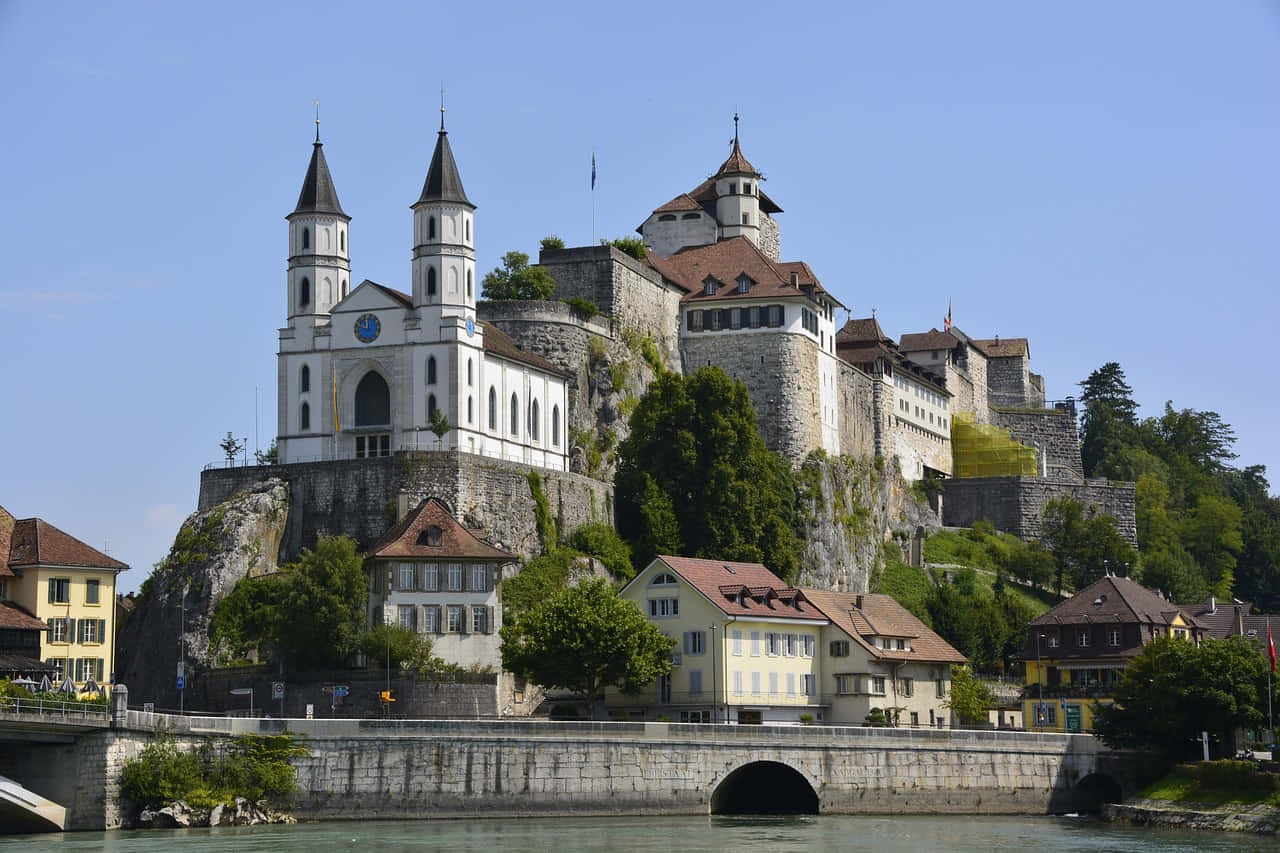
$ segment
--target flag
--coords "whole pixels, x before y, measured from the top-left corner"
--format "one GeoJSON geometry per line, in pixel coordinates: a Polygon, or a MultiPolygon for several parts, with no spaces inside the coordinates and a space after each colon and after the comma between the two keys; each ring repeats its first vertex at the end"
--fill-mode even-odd
{"type": "Polygon", "coordinates": [[[1275,674],[1276,671],[1276,666],[1277,658],[1275,646],[1268,618],[1267,628],[1268,632],[1269,660],[1270,662],[1270,671],[1275,674]]]}
{"type": "Polygon", "coordinates": [[[592,157],[591,176],[591,188],[593,192],[596,184],[596,159],[593,151],[592,157]]]}
{"type": "Polygon", "coordinates": [[[335,433],[340,433],[340,426],[338,408],[338,395],[336,375],[336,363],[332,368],[332,399],[333,421],[333,428],[335,433]]]}
{"type": "Polygon", "coordinates": [[[944,331],[950,331],[952,324],[952,310],[951,301],[949,298],[948,307],[948,311],[944,321],[944,331]]]}

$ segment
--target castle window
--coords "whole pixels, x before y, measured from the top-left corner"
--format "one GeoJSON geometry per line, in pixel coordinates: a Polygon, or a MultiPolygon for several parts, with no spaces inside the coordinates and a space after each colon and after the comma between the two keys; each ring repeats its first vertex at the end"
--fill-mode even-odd
{"type": "Polygon", "coordinates": [[[519,409],[518,398],[516,394],[512,393],[510,400],[510,418],[509,431],[511,435],[518,436],[518,417],[519,409]]]}
{"type": "Polygon", "coordinates": [[[760,307],[752,307],[748,309],[748,326],[753,329],[760,327],[760,307]]]}
{"type": "Polygon", "coordinates": [[[355,427],[389,425],[391,421],[390,391],[385,379],[375,371],[368,371],[358,384],[355,393],[355,427]]]}
{"type": "Polygon", "coordinates": [[[299,391],[304,393],[310,391],[310,373],[309,366],[304,364],[301,368],[300,375],[299,391]]]}
{"type": "Polygon", "coordinates": [[[718,283],[713,277],[709,277],[704,280],[704,294],[709,295],[715,295],[718,283]]]}
{"type": "Polygon", "coordinates": [[[429,394],[427,400],[427,415],[429,419],[434,416],[437,409],[437,402],[434,394],[429,394]]]}
{"type": "Polygon", "coordinates": [[[752,185],[748,182],[743,182],[743,193],[747,195],[752,195],[752,185]]]}
{"type": "Polygon", "coordinates": [[[473,360],[470,358],[468,358],[467,365],[467,383],[468,387],[473,386],[473,360]]]}
{"type": "Polygon", "coordinates": [[[728,194],[737,194],[737,183],[730,183],[728,186],[728,194]]]}
{"type": "Polygon", "coordinates": [[[426,378],[426,384],[433,385],[437,383],[437,366],[435,356],[429,356],[426,365],[426,369],[427,373],[426,378]]]}
{"type": "Polygon", "coordinates": [[[428,218],[428,239],[434,239],[436,236],[436,222],[434,216],[428,218]]]}
{"type": "Polygon", "coordinates": [[[677,216],[673,214],[664,214],[659,216],[659,221],[677,221],[677,216]]]}
{"type": "Polygon", "coordinates": [[[749,218],[749,214],[744,212],[742,215],[742,225],[749,225],[750,223],[749,218]]]}
{"type": "Polygon", "coordinates": [[[708,322],[707,327],[709,330],[716,331],[721,329],[721,318],[722,312],[718,310],[710,310],[706,312],[708,322]]]}
{"type": "Polygon", "coordinates": [[[427,295],[430,297],[435,295],[436,291],[436,272],[434,267],[429,267],[427,275],[427,295]]]}
{"type": "Polygon", "coordinates": [[[751,283],[752,283],[750,278],[744,274],[739,277],[737,281],[739,293],[745,293],[749,292],[751,283]]]}
{"type": "Polygon", "coordinates": [[[309,278],[303,277],[300,283],[299,294],[299,306],[304,307],[309,306],[311,302],[311,290],[309,278]]]}
{"type": "Polygon", "coordinates": [[[730,318],[729,327],[732,329],[737,329],[741,328],[741,309],[735,308],[730,310],[730,318]]]}
{"type": "Polygon", "coordinates": [[[701,220],[701,214],[695,212],[683,214],[681,217],[682,220],[701,220]]]}
{"type": "Polygon", "coordinates": [[[304,228],[302,232],[302,249],[310,249],[310,232],[308,228],[304,228]]]}
{"type": "Polygon", "coordinates": [[[779,327],[785,324],[785,306],[781,305],[768,306],[769,314],[769,321],[768,325],[774,327],[779,327]]]}
{"type": "Polygon", "coordinates": [[[497,404],[496,389],[491,385],[488,397],[488,429],[497,431],[497,404]]]}
{"type": "Polygon", "coordinates": [[[551,423],[552,445],[558,447],[560,446],[560,414],[558,405],[554,405],[552,414],[551,423]]]}
{"type": "Polygon", "coordinates": [[[689,310],[686,315],[687,329],[693,332],[701,331],[703,327],[703,312],[700,310],[689,310]]]}
{"type": "Polygon", "coordinates": [[[473,397],[469,395],[467,401],[467,420],[468,424],[473,424],[473,397]]]}
{"type": "Polygon", "coordinates": [[[303,402],[300,407],[299,424],[300,431],[310,431],[310,411],[308,403],[303,402]]]}
{"type": "Polygon", "coordinates": [[[529,409],[529,418],[528,435],[531,441],[539,441],[539,429],[540,411],[538,401],[535,399],[531,401],[529,409]]]}

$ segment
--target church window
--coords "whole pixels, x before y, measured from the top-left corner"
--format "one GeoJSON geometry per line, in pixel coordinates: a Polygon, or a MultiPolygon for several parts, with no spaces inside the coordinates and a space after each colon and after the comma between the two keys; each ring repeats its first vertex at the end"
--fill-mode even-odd
{"type": "Polygon", "coordinates": [[[539,429],[540,411],[538,401],[535,399],[531,401],[529,409],[529,422],[528,433],[530,440],[535,441],[539,440],[539,429]]]}
{"type": "Polygon", "coordinates": [[[488,397],[488,429],[497,431],[497,400],[495,387],[491,386],[488,397]]]}
{"type": "Polygon", "coordinates": [[[510,434],[514,436],[518,435],[518,421],[519,409],[518,398],[516,394],[512,393],[510,400],[510,421],[509,430],[510,434]]]}
{"type": "Polygon", "coordinates": [[[299,423],[300,431],[310,431],[310,413],[309,404],[304,402],[300,407],[300,412],[299,423]]]}
{"type": "Polygon", "coordinates": [[[304,307],[309,306],[311,302],[311,290],[309,278],[303,277],[300,283],[299,294],[299,306],[304,307]]]}
{"type": "Polygon", "coordinates": [[[348,294],[348,281],[343,278],[341,288],[341,298],[345,299],[348,294]]]}
{"type": "Polygon", "coordinates": [[[308,228],[304,228],[302,232],[302,249],[310,249],[310,232],[308,228]]]}
{"type": "Polygon", "coordinates": [[[355,458],[370,458],[390,456],[390,434],[383,433],[376,435],[361,435],[356,437],[355,446],[355,458]]]}
{"type": "Polygon", "coordinates": [[[552,413],[551,426],[552,442],[553,446],[559,447],[560,443],[560,414],[558,405],[554,405],[552,413]]]}
{"type": "Polygon", "coordinates": [[[434,239],[436,236],[436,222],[434,216],[428,218],[428,239],[434,239]]]}
{"type": "Polygon", "coordinates": [[[435,356],[429,356],[427,361],[426,368],[427,373],[426,378],[426,384],[432,385],[437,383],[437,366],[435,356]]]}
{"type": "Polygon", "coordinates": [[[664,214],[659,216],[659,221],[676,221],[678,217],[674,214],[664,214]]]}
{"type": "Polygon", "coordinates": [[[310,373],[309,366],[304,364],[301,368],[300,375],[299,391],[304,393],[310,391],[310,373]]]}
{"type": "Polygon", "coordinates": [[[471,227],[470,229],[471,222],[469,218],[465,220],[465,239],[470,242],[471,236],[471,227]]]}
{"type": "Polygon", "coordinates": [[[469,387],[473,385],[473,359],[468,358],[467,365],[467,384],[469,387]]]}
{"type": "Polygon", "coordinates": [[[467,401],[467,420],[468,424],[473,424],[473,397],[469,395],[467,401]]]}
{"type": "Polygon", "coordinates": [[[339,230],[339,237],[340,251],[344,251],[344,253],[346,249],[345,244],[345,231],[339,230]]]}
{"type": "Polygon", "coordinates": [[[433,417],[437,410],[437,402],[434,394],[429,394],[427,400],[427,414],[429,419],[433,417]]]}
{"type": "Polygon", "coordinates": [[[457,268],[452,266],[449,270],[449,294],[457,294],[459,290],[459,277],[457,268]]]}
{"type": "Polygon", "coordinates": [[[742,225],[750,225],[750,220],[749,213],[744,212],[742,215],[742,225]]]}
{"type": "Polygon", "coordinates": [[[466,297],[470,300],[473,296],[473,271],[468,268],[466,276],[466,297]]]}
{"type": "Polygon", "coordinates": [[[434,267],[428,267],[427,278],[427,294],[429,297],[435,295],[436,291],[436,273],[434,267]]]}
{"type": "Polygon", "coordinates": [[[387,425],[391,423],[390,391],[385,379],[375,371],[368,371],[358,384],[355,393],[355,427],[387,425]]]}

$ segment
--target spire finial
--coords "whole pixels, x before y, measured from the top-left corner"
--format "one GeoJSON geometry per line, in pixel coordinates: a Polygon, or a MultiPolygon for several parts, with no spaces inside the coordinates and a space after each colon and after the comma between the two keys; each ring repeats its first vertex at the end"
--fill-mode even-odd
{"type": "Polygon", "coordinates": [[[318,99],[313,99],[313,104],[315,111],[315,115],[316,135],[315,142],[320,143],[320,134],[319,130],[320,126],[319,107],[319,103],[318,99]]]}
{"type": "Polygon", "coordinates": [[[440,132],[445,132],[445,89],[442,83],[440,91],[440,109],[441,117],[440,132]]]}
{"type": "Polygon", "coordinates": [[[738,131],[739,119],[739,114],[735,111],[733,118],[735,128],[734,143],[736,147],[738,145],[739,137],[738,131]]]}

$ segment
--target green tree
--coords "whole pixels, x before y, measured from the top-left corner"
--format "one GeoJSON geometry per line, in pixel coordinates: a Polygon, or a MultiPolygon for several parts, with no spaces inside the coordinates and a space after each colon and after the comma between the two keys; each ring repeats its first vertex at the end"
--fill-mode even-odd
{"type": "Polygon", "coordinates": [[[626,582],[636,574],[632,563],[630,546],[622,539],[610,524],[588,524],[575,529],[569,539],[570,546],[580,552],[600,560],[616,580],[626,582]]]}
{"type": "Polygon", "coordinates": [[[1021,542],[1010,547],[1003,563],[1004,571],[1013,577],[1028,583],[1037,589],[1047,587],[1056,575],[1056,561],[1051,553],[1038,540],[1029,542],[1021,542]]]}
{"type": "Polygon", "coordinates": [[[210,646],[216,662],[223,665],[259,652],[264,641],[273,639],[277,619],[277,612],[280,599],[282,575],[278,573],[257,578],[243,577],[217,604],[209,623],[210,646]]]}
{"type": "Polygon", "coordinates": [[[553,298],[555,290],[555,281],[544,267],[530,264],[528,254],[511,250],[503,256],[502,265],[486,274],[482,282],[482,297],[487,300],[548,300],[553,298]]]}
{"type": "Polygon", "coordinates": [[[257,465],[274,465],[278,464],[278,455],[277,440],[273,438],[266,452],[255,450],[255,460],[257,465]]]}
{"type": "Polygon", "coordinates": [[[617,510],[619,532],[632,544],[635,565],[646,565],[656,553],[677,553],[711,558],[762,562],[783,579],[793,578],[799,564],[799,544],[795,532],[795,491],[790,467],[780,456],[768,450],[758,432],[755,414],[745,384],[730,379],[719,367],[705,367],[687,378],[670,372],[657,378],[639,401],[630,421],[630,435],[618,449],[617,510]]]}
{"type": "Polygon", "coordinates": [[[435,408],[430,414],[428,428],[436,437],[438,443],[454,427],[450,422],[447,415],[439,408],[435,408]]]}
{"type": "Polygon", "coordinates": [[[1206,730],[1213,736],[1214,750],[1219,756],[1235,754],[1234,731],[1239,728],[1253,728],[1262,725],[1266,718],[1260,709],[1266,706],[1267,661],[1247,638],[1235,636],[1222,640],[1206,639],[1199,647],[1183,638],[1164,637],[1153,640],[1126,666],[1114,691],[1115,705],[1095,705],[1095,732],[1112,748],[1135,748],[1155,751],[1175,761],[1197,755],[1199,733],[1206,730]]]}
{"type": "Polygon", "coordinates": [[[952,665],[950,669],[951,675],[950,690],[943,704],[950,709],[961,723],[971,723],[986,722],[987,713],[993,701],[989,690],[974,674],[968,665],[952,665]]]}
{"type": "Polygon", "coordinates": [[[642,238],[634,236],[626,236],[612,239],[601,239],[601,245],[609,245],[638,260],[644,260],[647,254],[647,248],[642,238]]]}
{"type": "Polygon", "coordinates": [[[234,464],[235,458],[245,444],[237,440],[229,430],[223,439],[219,442],[219,446],[223,453],[228,467],[234,464]]]}
{"type": "Polygon", "coordinates": [[[506,670],[544,686],[571,690],[583,696],[593,716],[606,687],[615,687],[632,696],[670,670],[670,654],[675,641],[653,626],[633,603],[621,598],[607,581],[597,578],[559,592],[500,628],[502,664],[506,670]]]}
{"type": "Polygon", "coordinates": [[[1242,514],[1240,507],[1227,497],[1201,496],[1192,509],[1183,519],[1180,528],[1180,537],[1183,545],[1196,561],[1206,582],[1214,594],[1226,600],[1232,597],[1236,559],[1243,545],[1241,532],[1242,514]]]}
{"type": "Polygon", "coordinates": [[[432,655],[432,641],[425,635],[399,625],[391,625],[383,623],[362,634],[359,640],[359,649],[376,668],[386,668],[389,662],[392,667],[421,674],[438,669],[438,664],[444,662],[432,655]]]}
{"type": "Polygon", "coordinates": [[[1078,501],[1068,498],[1047,501],[1043,511],[1042,540],[1053,554],[1057,566],[1056,591],[1060,594],[1067,578],[1077,590],[1102,577],[1108,571],[1126,574],[1137,564],[1137,553],[1117,532],[1114,518],[1092,512],[1086,514],[1078,501]]]}
{"type": "Polygon", "coordinates": [[[320,538],[314,550],[304,549],[298,561],[282,567],[281,587],[274,630],[277,643],[284,652],[301,666],[338,667],[355,650],[366,621],[367,581],[355,541],[347,536],[320,538]]]}
{"type": "Polygon", "coordinates": [[[542,251],[563,250],[565,247],[565,241],[557,235],[552,234],[545,237],[540,241],[540,247],[542,251]]]}
{"type": "Polygon", "coordinates": [[[1127,383],[1123,370],[1117,362],[1107,362],[1081,383],[1081,400],[1084,405],[1080,427],[1082,460],[1086,475],[1092,476],[1095,470],[1112,454],[1132,441],[1132,433],[1136,423],[1137,404],[1132,398],[1132,389],[1127,383]]]}
{"type": "Polygon", "coordinates": [[[547,600],[568,585],[573,561],[577,558],[578,553],[568,548],[556,548],[527,562],[516,575],[502,580],[502,601],[504,615],[508,621],[514,617],[534,609],[538,604],[547,600]]]}
{"type": "Polygon", "coordinates": [[[973,584],[974,572],[970,569],[956,571],[954,582],[941,577],[926,598],[925,604],[934,631],[970,660],[980,657],[980,609],[976,606],[973,584]]]}

